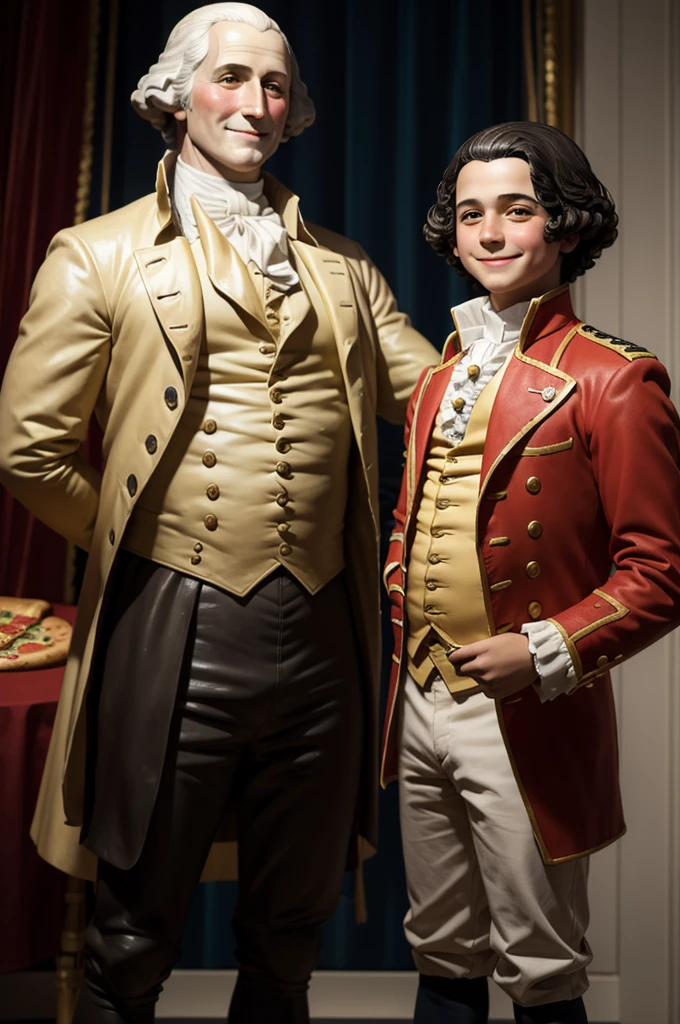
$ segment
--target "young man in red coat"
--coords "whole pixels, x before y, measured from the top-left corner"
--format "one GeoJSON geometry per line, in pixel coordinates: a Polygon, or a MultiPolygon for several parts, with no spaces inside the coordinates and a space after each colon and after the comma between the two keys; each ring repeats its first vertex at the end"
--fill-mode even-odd
{"type": "Polygon", "coordinates": [[[586,326],[572,311],[568,286],[615,240],[617,219],[611,198],[576,145],[555,128],[520,121],[487,129],[463,144],[445,173],[424,232],[429,242],[457,271],[477,281],[486,294],[456,307],[441,366],[423,372],[410,404],[406,429],[406,468],[384,577],[392,603],[395,649],[385,734],[383,781],[399,776],[402,828],[410,903],[405,926],[420,976],[416,1024],[484,1024],[488,1019],[487,977],[492,976],[513,1000],[517,1024],[584,1024],[588,961],[588,855],[616,840],[625,830],[618,782],[616,724],[609,669],[661,637],[680,621],[680,436],[666,371],[649,351],[586,326]]]}

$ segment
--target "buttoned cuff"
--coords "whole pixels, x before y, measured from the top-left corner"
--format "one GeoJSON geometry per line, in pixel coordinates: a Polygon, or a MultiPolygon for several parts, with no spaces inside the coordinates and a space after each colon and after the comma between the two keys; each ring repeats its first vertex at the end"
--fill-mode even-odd
{"type": "Polygon", "coordinates": [[[539,679],[533,684],[542,702],[553,699],[563,693],[569,693],[577,686],[577,678],[573,663],[562,635],[554,624],[546,621],[539,621],[523,624],[520,632],[528,637],[529,648],[539,679]]]}

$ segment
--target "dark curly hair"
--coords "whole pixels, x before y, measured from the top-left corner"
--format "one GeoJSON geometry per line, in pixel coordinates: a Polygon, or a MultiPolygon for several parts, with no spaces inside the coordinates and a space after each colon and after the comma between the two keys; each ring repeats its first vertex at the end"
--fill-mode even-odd
{"type": "Polygon", "coordinates": [[[456,241],[456,182],[462,167],[473,160],[488,161],[517,156],[528,163],[537,200],[549,215],[544,234],[546,242],[554,242],[575,234],[580,236],[578,244],[572,252],[562,255],[561,282],[571,282],[592,267],[604,248],[612,245],[617,236],[618,218],[611,195],[594,174],[584,153],[569,137],[554,127],[534,122],[518,121],[496,125],[474,135],[460,147],[446,170],[437,190],[437,201],[429,210],[424,230],[425,239],[463,277],[472,279],[453,252],[456,241]]]}

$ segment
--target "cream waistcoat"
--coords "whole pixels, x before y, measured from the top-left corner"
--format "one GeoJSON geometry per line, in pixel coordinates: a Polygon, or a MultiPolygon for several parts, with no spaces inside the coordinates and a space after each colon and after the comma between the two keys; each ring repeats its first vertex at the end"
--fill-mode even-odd
{"type": "Polygon", "coordinates": [[[453,693],[478,687],[474,680],[458,676],[446,657],[448,650],[489,637],[490,630],[476,545],[476,514],[484,446],[491,410],[503,374],[504,366],[483,389],[472,410],[463,440],[455,447],[443,435],[438,414],[426,461],[427,473],[417,514],[415,532],[408,565],[406,596],[406,613],[408,624],[407,648],[410,674],[423,686],[435,669],[453,693]]]}
{"type": "Polygon", "coordinates": [[[281,564],[313,594],[344,567],[343,538],[351,425],[334,335],[322,300],[304,264],[297,267],[303,287],[283,297],[238,259],[237,265],[246,279],[239,286],[258,298],[260,320],[230,302],[212,283],[228,276],[220,272],[220,261],[229,256],[226,241],[207,217],[201,218],[201,238],[191,246],[202,286],[206,328],[190,397],[172,441],[133,511],[122,546],[143,556],[212,583],[241,596],[281,564]]]}

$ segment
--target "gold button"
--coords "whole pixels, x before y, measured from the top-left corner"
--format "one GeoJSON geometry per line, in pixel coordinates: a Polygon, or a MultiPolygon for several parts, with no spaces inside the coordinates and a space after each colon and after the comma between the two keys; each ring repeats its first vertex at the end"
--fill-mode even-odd
{"type": "Polygon", "coordinates": [[[271,390],[270,395],[271,401],[275,404],[280,404],[283,399],[283,393],[279,389],[275,388],[271,390]]]}
{"type": "Polygon", "coordinates": [[[533,579],[537,578],[540,574],[541,570],[540,564],[536,561],[531,561],[526,564],[525,570],[526,574],[529,578],[533,579]]]}
{"type": "Polygon", "coordinates": [[[286,492],[283,492],[277,495],[276,500],[277,504],[282,507],[288,503],[290,499],[286,492]]]}
{"type": "Polygon", "coordinates": [[[211,468],[215,466],[217,460],[215,453],[211,450],[207,450],[204,454],[202,458],[202,462],[206,467],[211,468]]]}
{"type": "Polygon", "coordinates": [[[452,404],[455,411],[460,413],[465,406],[466,402],[463,397],[458,397],[453,400],[452,404]]]}
{"type": "Polygon", "coordinates": [[[442,484],[447,485],[453,483],[455,479],[454,477],[447,476],[441,475],[439,479],[442,484]]]}
{"type": "Polygon", "coordinates": [[[598,668],[602,668],[608,665],[609,661],[608,656],[603,655],[598,658],[596,663],[598,668]]]}
{"type": "Polygon", "coordinates": [[[274,428],[278,430],[283,429],[285,422],[285,418],[282,413],[278,413],[273,416],[272,420],[272,424],[274,428]]]}
{"type": "Polygon", "coordinates": [[[428,581],[426,584],[427,589],[431,591],[433,591],[437,589],[438,585],[436,582],[432,581],[428,581]]]}
{"type": "Polygon", "coordinates": [[[200,553],[203,549],[203,547],[202,543],[198,542],[194,544],[194,548],[193,549],[195,552],[200,553]]]}
{"type": "Polygon", "coordinates": [[[535,620],[541,616],[542,612],[542,607],[539,601],[532,601],[528,606],[528,612],[531,618],[535,620]]]}
{"type": "Polygon", "coordinates": [[[439,555],[435,553],[431,553],[428,557],[428,561],[432,564],[438,564],[441,560],[440,556],[439,555]]]}
{"type": "Polygon", "coordinates": [[[481,371],[479,366],[473,364],[468,366],[467,373],[468,377],[473,381],[477,380],[479,376],[481,371]]]}
{"type": "Polygon", "coordinates": [[[290,528],[289,523],[285,522],[277,524],[277,531],[282,534],[288,532],[290,528]]]}
{"type": "Polygon", "coordinates": [[[216,500],[219,496],[220,493],[218,485],[212,482],[206,489],[207,497],[211,500],[216,500]]]}
{"type": "Polygon", "coordinates": [[[534,494],[538,494],[541,489],[542,485],[540,480],[536,476],[532,476],[527,479],[526,484],[526,488],[529,493],[534,494]]]}
{"type": "Polygon", "coordinates": [[[273,355],[276,351],[275,346],[263,344],[259,346],[259,352],[264,355],[273,355]]]}
{"type": "Polygon", "coordinates": [[[528,525],[527,530],[528,534],[531,538],[535,539],[539,538],[542,534],[543,528],[540,522],[536,521],[531,521],[528,525]]]}
{"type": "Polygon", "coordinates": [[[290,555],[292,551],[292,549],[290,545],[286,543],[282,543],[279,547],[279,554],[284,557],[290,555]]]}
{"type": "Polygon", "coordinates": [[[207,514],[204,519],[204,523],[207,529],[211,531],[215,531],[218,525],[218,521],[217,517],[213,514],[207,514]]]}
{"type": "Polygon", "coordinates": [[[437,499],[436,503],[436,507],[441,510],[448,508],[450,503],[447,499],[437,499]]]}
{"type": "Polygon", "coordinates": [[[276,471],[280,476],[287,477],[291,476],[291,469],[290,464],[284,461],[276,463],[276,471]]]}
{"type": "Polygon", "coordinates": [[[200,555],[195,555],[191,557],[191,563],[194,565],[198,565],[201,561],[202,560],[200,555]]]}
{"type": "Polygon", "coordinates": [[[291,450],[291,444],[282,438],[278,438],[275,446],[277,451],[284,454],[291,450]]]}
{"type": "Polygon", "coordinates": [[[215,434],[217,427],[216,420],[208,419],[210,420],[206,420],[203,426],[203,431],[207,434],[215,434]]]}

